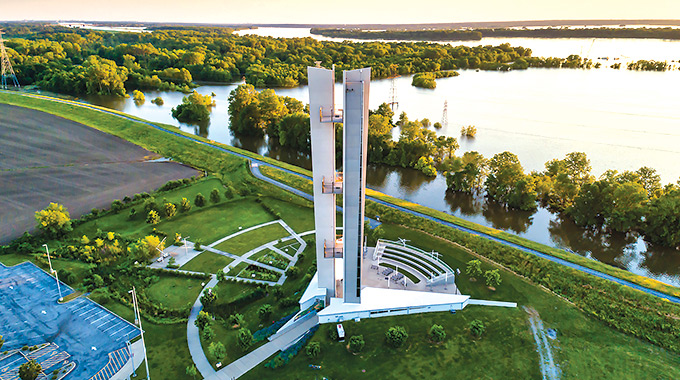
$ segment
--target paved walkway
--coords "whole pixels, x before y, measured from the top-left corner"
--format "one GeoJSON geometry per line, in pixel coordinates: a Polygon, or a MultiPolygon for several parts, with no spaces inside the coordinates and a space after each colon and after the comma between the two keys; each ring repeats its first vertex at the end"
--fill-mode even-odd
{"type": "Polygon", "coordinates": [[[212,276],[211,280],[206,285],[192,307],[187,325],[187,339],[190,353],[193,361],[202,377],[205,379],[215,375],[216,371],[212,367],[205,355],[200,341],[199,330],[195,323],[196,320],[199,313],[203,307],[200,301],[200,298],[207,289],[216,286],[218,282],[216,276],[212,276]]]}

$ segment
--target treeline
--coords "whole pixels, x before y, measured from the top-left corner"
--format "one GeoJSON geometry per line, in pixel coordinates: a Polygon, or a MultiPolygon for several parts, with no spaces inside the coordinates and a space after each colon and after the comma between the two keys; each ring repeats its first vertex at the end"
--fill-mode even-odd
{"type": "Polygon", "coordinates": [[[680,182],[662,187],[659,176],[653,168],[643,167],[636,171],[625,171],[621,173],[610,169],[596,179],[591,173],[590,162],[585,154],[578,152],[570,153],[562,160],[555,159],[545,163],[545,171],[525,173],[517,156],[509,152],[502,152],[488,159],[477,152],[467,152],[461,157],[455,157],[447,163],[445,174],[448,190],[471,193],[486,193],[487,197],[509,207],[524,210],[533,210],[540,204],[558,212],[574,221],[577,225],[595,230],[625,233],[636,232],[642,234],[649,242],[668,247],[680,247],[680,182]]]}
{"type": "MultiPolygon", "coordinates": [[[[396,123],[392,121],[394,114],[388,105],[383,103],[377,110],[370,110],[368,137],[368,161],[372,163],[382,163],[387,165],[414,168],[429,176],[437,176],[437,166],[444,165],[452,159],[459,146],[457,141],[454,137],[438,136],[431,128],[431,122],[427,119],[411,121],[403,112],[396,123]],[[393,141],[392,130],[398,126],[401,132],[398,141],[393,141]]],[[[239,85],[229,96],[229,105],[230,128],[236,135],[267,136],[281,145],[309,155],[311,149],[309,109],[296,99],[278,96],[270,88],[258,92],[251,84],[239,85]]],[[[342,123],[336,123],[336,151],[340,156],[342,152],[342,123]]]]}
{"type": "Polygon", "coordinates": [[[536,38],[618,38],[671,39],[675,40],[680,39],[680,29],[672,28],[603,28],[579,28],[575,29],[557,28],[524,29],[504,28],[467,30],[463,29],[433,29],[411,30],[395,30],[375,31],[359,29],[312,28],[310,33],[329,37],[361,39],[400,40],[427,41],[455,41],[480,40],[485,37],[536,38]]]}
{"type": "Polygon", "coordinates": [[[414,30],[389,30],[375,31],[359,29],[321,28],[312,28],[310,33],[329,37],[340,38],[363,39],[397,40],[444,41],[467,41],[472,40],[474,41],[481,40],[483,36],[480,31],[453,29],[436,29],[414,30]]]}
{"type": "Polygon", "coordinates": [[[277,38],[248,35],[241,36],[232,34],[231,29],[215,27],[155,30],[149,33],[128,33],[85,30],[33,23],[29,24],[5,24],[7,51],[21,85],[36,85],[46,90],[76,95],[93,94],[111,94],[123,96],[134,90],[177,90],[189,93],[196,81],[233,82],[245,78],[246,82],[260,88],[269,87],[292,87],[307,83],[306,68],[319,62],[326,67],[336,66],[339,80],[343,70],[371,66],[372,79],[426,72],[434,72],[461,69],[505,70],[532,67],[579,67],[584,64],[582,59],[542,58],[532,58],[530,49],[508,45],[471,47],[409,42],[397,43],[370,42],[366,43],[319,41],[312,38],[277,38]]]}
{"type": "Polygon", "coordinates": [[[436,88],[436,79],[443,78],[459,76],[459,72],[451,70],[449,71],[439,71],[431,73],[419,73],[414,75],[412,81],[412,85],[416,87],[432,89],[436,88]]]}

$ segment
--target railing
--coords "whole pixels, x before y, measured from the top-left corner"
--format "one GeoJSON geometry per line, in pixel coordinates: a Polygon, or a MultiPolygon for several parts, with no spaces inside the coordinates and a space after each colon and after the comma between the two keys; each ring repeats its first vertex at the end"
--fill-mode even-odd
{"type": "Polygon", "coordinates": [[[343,258],[343,243],[341,238],[340,238],[330,242],[324,239],[324,258],[343,258]]]}
{"type": "Polygon", "coordinates": [[[337,123],[343,123],[343,109],[325,109],[322,107],[320,107],[319,112],[320,117],[320,121],[326,123],[330,122],[337,123]]]}
{"type": "Polygon", "coordinates": [[[343,178],[342,173],[336,173],[334,180],[328,182],[325,177],[326,176],[322,177],[322,193],[327,194],[342,194],[343,184],[343,178]]]}

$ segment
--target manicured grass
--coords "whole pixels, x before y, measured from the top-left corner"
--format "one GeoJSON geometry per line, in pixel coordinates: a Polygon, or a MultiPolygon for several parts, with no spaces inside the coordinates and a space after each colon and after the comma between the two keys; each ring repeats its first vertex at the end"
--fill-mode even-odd
{"type": "MultiPolygon", "coordinates": [[[[186,328],[186,323],[170,324],[155,324],[142,317],[143,326],[151,377],[157,379],[186,379],[186,367],[193,364],[188,348],[186,328]]],[[[131,322],[134,323],[134,315],[132,309],[117,302],[111,302],[106,305],[108,309],[131,322]]],[[[139,380],[146,379],[146,373],[144,364],[143,363],[137,371],[137,376],[132,378],[139,380]]],[[[197,379],[203,378],[198,374],[197,379]]]]}
{"type": "MultiPolygon", "coordinates": [[[[546,327],[557,329],[558,339],[551,341],[556,361],[566,378],[585,379],[614,378],[630,379],[649,378],[678,378],[680,374],[680,358],[658,347],[612,329],[603,323],[587,316],[575,307],[550,293],[505,270],[501,270],[502,283],[496,291],[489,289],[482,279],[473,282],[464,274],[464,263],[476,257],[446,241],[400,226],[384,224],[386,238],[402,237],[411,240],[410,244],[426,250],[434,249],[442,254],[442,259],[454,268],[460,267],[463,271],[457,278],[456,283],[463,294],[470,294],[473,298],[517,302],[520,307],[514,309],[476,306],[470,306],[454,315],[447,313],[438,313],[371,319],[344,323],[347,337],[362,334],[366,343],[365,351],[355,356],[348,352],[343,344],[330,341],[324,325],[311,340],[321,342],[322,353],[318,359],[310,359],[302,352],[285,367],[275,370],[264,368],[263,364],[245,375],[244,379],[270,378],[287,379],[322,377],[342,379],[369,377],[390,378],[448,378],[454,371],[457,378],[513,379],[540,378],[538,363],[539,359],[523,306],[530,306],[538,311],[546,327]],[[384,342],[384,332],[392,325],[403,325],[410,335],[404,348],[396,350],[388,347],[384,342]],[[448,339],[440,346],[429,343],[426,335],[430,326],[436,323],[445,327],[448,339]],[[474,319],[480,319],[486,326],[488,332],[480,339],[475,339],[468,333],[467,324],[474,319]],[[309,368],[309,364],[322,365],[321,371],[309,368]]],[[[496,268],[483,260],[482,270],[496,268]]]]}
{"type": "Polygon", "coordinates": [[[282,218],[292,229],[298,233],[314,230],[314,218],[313,205],[309,202],[303,202],[295,203],[291,201],[286,201],[272,197],[268,197],[263,200],[271,208],[281,214],[282,218]]]}
{"type": "MultiPolygon", "coordinates": [[[[127,237],[135,239],[150,234],[154,228],[173,237],[175,233],[179,233],[183,236],[188,236],[191,241],[201,240],[204,245],[235,232],[241,227],[246,228],[269,221],[274,219],[252,198],[244,198],[202,207],[193,206],[189,213],[179,213],[172,218],[162,218],[160,223],[155,225],[147,224],[141,214],[130,221],[128,211],[124,210],[116,214],[112,213],[84,223],[76,228],[75,235],[79,236],[84,235],[93,236],[98,228],[104,231],[115,231],[127,237]]],[[[188,187],[182,190],[191,192],[192,187],[188,187]]],[[[137,205],[138,212],[142,210],[142,205],[137,205]]]]}
{"type": "Polygon", "coordinates": [[[200,293],[202,288],[201,283],[205,280],[190,277],[170,276],[166,275],[159,278],[161,279],[144,290],[149,299],[160,304],[165,307],[174,308],[180,308],[192,305],[200,293]]]}
{"type": "Polygon", "coordinates": [[[242,262],[237,265],[233,267],[229,270],[227,274],[230,276],[236,276],[248,266],[248,264],[244,262],[242,262]]]}
{"type": "Polygon", "coordinates": [[[225,241],[215,246],[216,249],[226,252],[238,255],[242,255],[251,250],[270,242],[275,241],[281,238],[289,236],[288,232],[278,223],[275,223],[252,230],[236,236],[225,241]]]}
{"type": "Polygon", "coordinates": [[[225,268],[234,259],[208,251],[203,252],[182,266],[180,269],[190,271],[209,273],[213,274],[225,268]]]}
{"type": "MultiPolygon", "coordinates": [[[[64,269],[70,271],[74,276],[76,280],[74,284],[68,284],[75,287],[82,283],[83,278],[86,277],[93,265],[78,261],[58,258],[51,258],[53,269],[58,271],[64,269]]],[[[49,271],[46,254],[42,254],[45,259],[45,263],[36,260],[34,256],[11,253],[9,254],[0,255],[0,262],[6,266],[12,266],[27,261],[31,261],[43,269],[49,271]]],[[[64,279],[59,278],[64,283],[64,279]]]]}

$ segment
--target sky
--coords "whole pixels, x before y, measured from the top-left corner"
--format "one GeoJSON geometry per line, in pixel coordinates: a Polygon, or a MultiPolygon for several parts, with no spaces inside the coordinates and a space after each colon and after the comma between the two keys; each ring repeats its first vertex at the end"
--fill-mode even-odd
{"type": "Polygon", "coordinates": [[[319,0],[114,0],[0,0],[1,7],[0,20],[70,20],[175,22],[198,23],[365,23],[420,23],[486,21],[502,21],[564,19],[680,19],[680,0],[658,0],[651,2],[635,0],[486,0],[479,1],[435,0],[408,1],[400,0],[339,0],[334,2],[319,0]]]}

